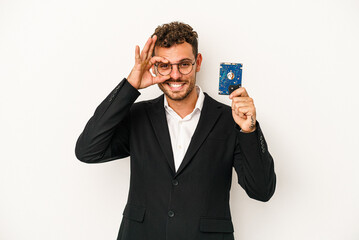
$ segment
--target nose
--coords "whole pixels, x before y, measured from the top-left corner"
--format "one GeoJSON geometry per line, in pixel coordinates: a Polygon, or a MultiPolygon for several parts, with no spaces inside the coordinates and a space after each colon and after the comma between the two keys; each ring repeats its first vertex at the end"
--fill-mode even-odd
{"type": "Polygon", "coordinates": [[[179,71],[178,66],[179,65],[172,65],[172,70],[170,75],[172,79],[176,80],[180,78],[182,75],[179,71]]]}

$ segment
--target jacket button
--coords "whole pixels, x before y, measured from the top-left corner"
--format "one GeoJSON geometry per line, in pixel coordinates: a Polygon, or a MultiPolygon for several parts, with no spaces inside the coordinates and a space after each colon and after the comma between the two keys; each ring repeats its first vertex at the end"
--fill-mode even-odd
{"type": "Polygon", "coordinates": [[[175,215],[173,211],[169,211],[168,214],[168,216],[172,218],[173,216],[174,218],[174,214],[175,215]]]}
{"type": "Polygon", "coordinates": [[[172,179],[172,183],[175,187],[176,186],[179,184],[178,180],[174,179],[173,181],[172,179]]]}

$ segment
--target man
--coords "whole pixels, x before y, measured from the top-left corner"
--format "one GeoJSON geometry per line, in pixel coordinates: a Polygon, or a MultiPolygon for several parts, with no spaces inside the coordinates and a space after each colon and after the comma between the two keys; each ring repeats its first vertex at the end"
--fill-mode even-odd
{"type": "Polygon", "coordinates": [[[158,27],[153,35],[149,38],[141,52],[137,45],[135,51],[135,64],[127,79],[123,79],[119,84],[98,107],[78,139],[76,147],[76,155],[79,160],[89,163],[99,163],[130,156],[131,166],[131,173],[129,194],[117,240],[205,240],[234,239],[229,202],[229,197],[232,175],[232,166],[238,174],[238,181],[250,197],[262,201],[268,201],[274,193],[276,180],[272,158],[267,149],[267,145],[257,120],[253,99],[248,96],[246,89],[240,87],[229,96],[232,101],[231,108],[212,99],[196,85],[196,73],[200,71],[203,56],[198,52],[197,34],[189,25],[177,22],[173,22],[158,27]],[[138,90],[156,84],[165,94],[153,100],[134,103],[140,94],[138,90]]]}

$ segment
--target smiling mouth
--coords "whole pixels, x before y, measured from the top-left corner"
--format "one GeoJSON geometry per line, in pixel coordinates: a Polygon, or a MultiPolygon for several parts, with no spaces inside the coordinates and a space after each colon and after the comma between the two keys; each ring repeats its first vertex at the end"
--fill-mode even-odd
{"type": "Polygon", "coordinates": [[[166,83],[172,88],[178,88],[182,87],[185,83],[166,83]]]}

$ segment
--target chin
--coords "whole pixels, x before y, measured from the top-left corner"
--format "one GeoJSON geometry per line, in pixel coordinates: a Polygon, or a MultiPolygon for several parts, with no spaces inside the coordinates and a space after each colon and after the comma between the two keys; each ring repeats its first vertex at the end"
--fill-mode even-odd
{"type": "Polygon", "coordinates": [[[170,94],[166,92],[163,93],[170,99],[176,101],[180,101],[186,99],[188,96],[190,94],[186,92],[185,94],[170,94]]]}
{"type": "Polygon", "coordinates": [[[180,101],[186,99],[188,96],[193,90],[195,86],[196,85],[191,86],[193,85],[188,86],[185,90],[184,88],[183,91],[177,92],[173,92],[169,89],[165,88],[167,87],[162,85],[164,84],[158,84],[159,87],[162,92],[170,99],[174,101],[180,101]]]}

